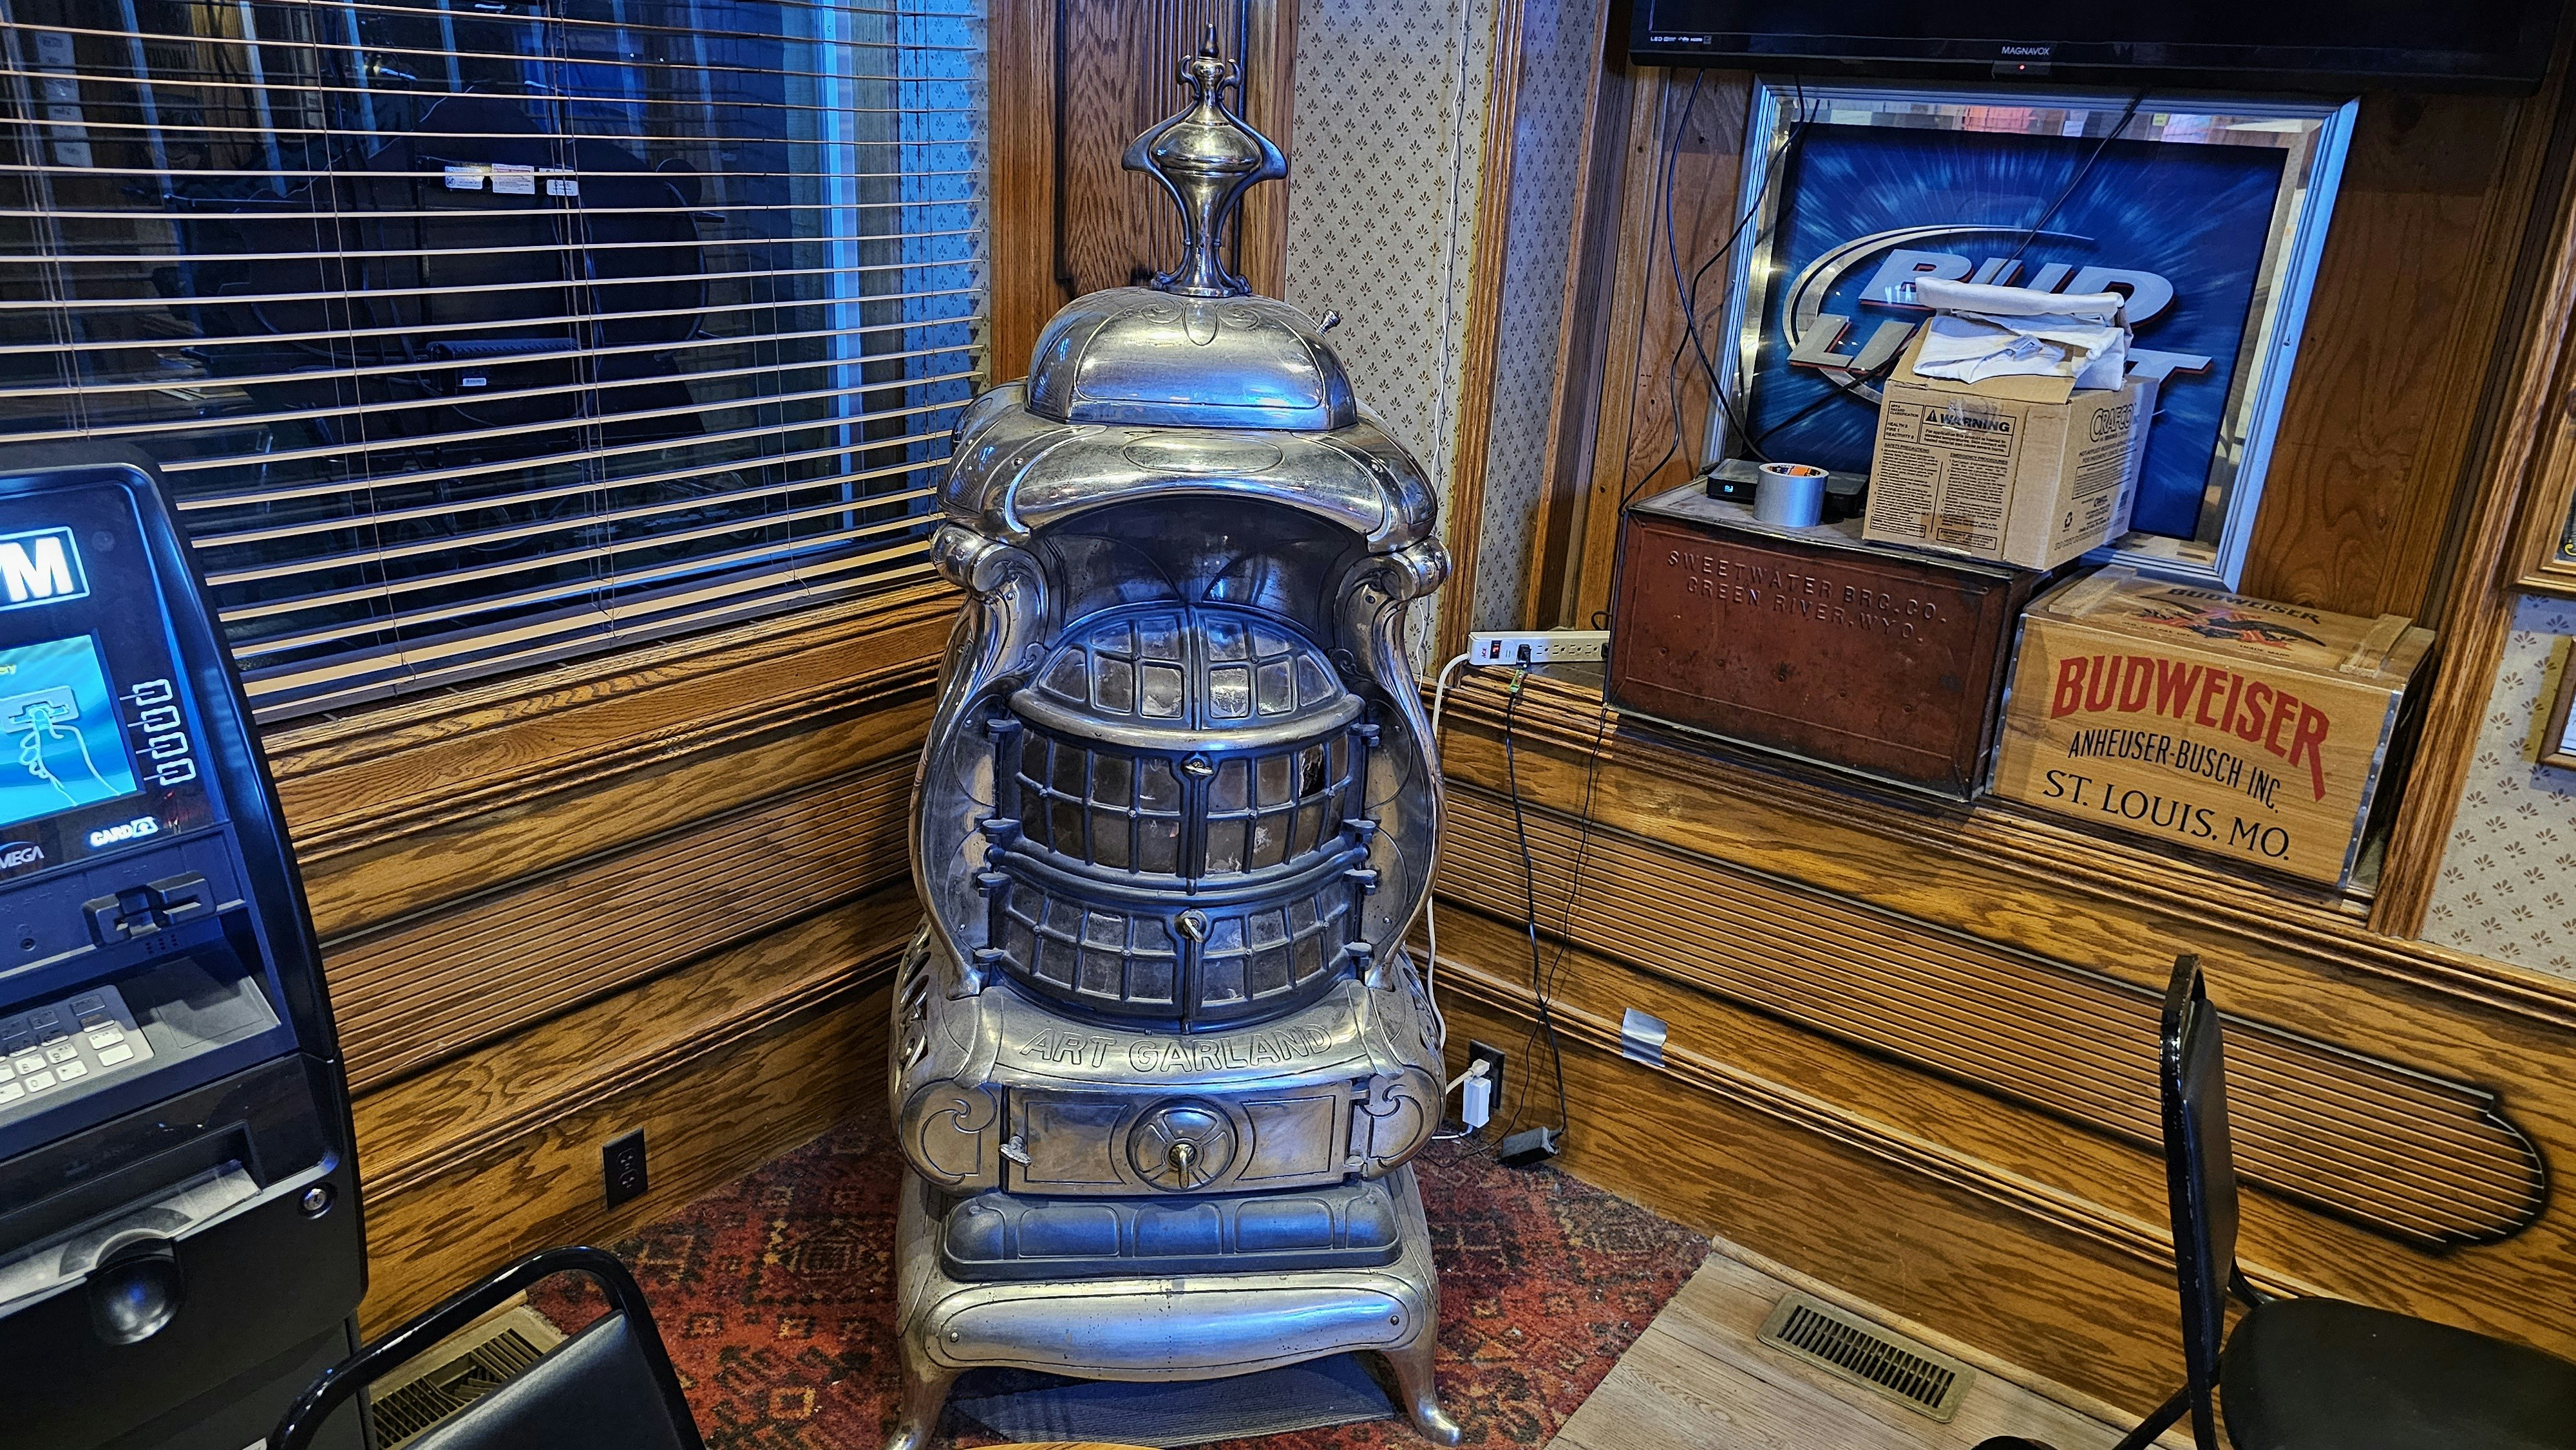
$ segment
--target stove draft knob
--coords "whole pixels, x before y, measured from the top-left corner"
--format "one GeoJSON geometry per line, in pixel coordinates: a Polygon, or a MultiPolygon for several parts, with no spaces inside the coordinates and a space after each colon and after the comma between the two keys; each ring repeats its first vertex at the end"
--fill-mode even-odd
{"type": "Polygon", "coordinates": [[[1231,1165],[1239,1144],[1234,1126],[1223,1110],[1212,1104],[1188,1101],[1163,1104],[1147,1112],[1131,1131],[1129,1145],[1131,1163],[1137,1173],[1152,1186],[1168,1191],[1185,1192],[1202,1190],[1223,1176],[1231,1165]]]}

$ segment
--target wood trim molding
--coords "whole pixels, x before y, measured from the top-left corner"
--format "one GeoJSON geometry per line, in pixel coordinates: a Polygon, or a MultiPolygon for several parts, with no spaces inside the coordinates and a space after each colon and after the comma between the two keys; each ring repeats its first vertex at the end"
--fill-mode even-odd
{"type": "MultiPolygon", "coordinates": [[[[1716,851],[1791,879],[2009,942],[1996,928],[2046,920],[2055,903],[2074,898],[2118,918],[2153,914],[2238,943],[2243,951],[2299,958],[2323,975],[2362,973],[2554,1031],[2576,1029],[2576,982],[2375,931],[2354,911],[2289,885],[2268,890],[2214,869],[2073,829],[1999,803],[1946,811],[1832,788],[1622,722],[1611,712],[1601,748],[1602,789],[1657,802],[1731,848],[1716,851]],[[1973,892],[1923,910],[1921,880],[1973,877],[1973,892]]],[[[1585,770],[1604,707],[1597,691],[1531,676],[1515,716],[1523,790],[1532,798],[1564,803],[1582,799],[1585,770]]],[[[1472,674],[1448,699],[1444,770],[1497,790],[1505,785],[1498,736],[1509,686],[1472,674]]]]}
{"type": "Polygon", "coordinates": [[[898,958],[919,919],[918,903],[908,881],[705,959],[684,970],[527,1032],[473,1056],[470,1069],[426,1075],[358,1099],[356,1114],[366,1194],[371,1201],[395,1199],[640,1083],[671,1073],[794,1017],[888,987],[898,958]]]}
{"type": "Polygon", "coordinates": [[[1527,0],[1496,0],[1480,167],[1467,287],[1468,301],[1459,362],[1458,415],[1452,438],[1445,533],[1453,571],[1442,597],[1435,655],[1444,660],[1464,652],[1474,623],[1476,576],[1480,558],[1498,358],[1497,353],[1508,253],[1517,114],[1523,73],[1523,17],[1527,0]]]}
{"type": "Polygon", "coordinates": [[[792,794],[684,825],[574,867],[443,906],[428,916],[325,945],[336,1022],[353,1091],[366,1093],[803,915],[906,878],[912,760],[897,756],[792,794]]]}
{"type": "Polygon", "coordinates": [[[1038,337],[1046,322],[1069,299],[1057,282],[1054,261],[1056,205],[1055,126],[1057,0],[990,0],[988,15],[988,118],[990,195],[988,300],[985,316],[987,386],[1024,377],[1038,337]]]}
{"type": "Polygon", "coordinates": [[[2576,188],[2567,184],[2568,159],[2576,149],[2576,86],[2563,87],[2543,172],[2555,188],[2532,211],[2523,250],[2538,275],[2512,314],[2527,318],[2507,365],[2496,368],[2507,399],[2479,468],[2439,630],[2441,658],[2426,701],[2419,740],[2386,850],[2386,863],[2371,914],[2372,927],[2389,936],[2413,937],[2423,929],[2516,607],[2509,580],[2529,554],[2534,520],[2566,502],[2542,483],[2552,474],[2575,472],[2576,421],[2561,404],[2576,357],[2566,341],[2576,317],[2576,188]]]}
{"type": "Polygon", "coordinates": [[[399,714],[362,716],[312,732],[289,731],[270,737],[268,749],[302,862],[309,872],[353,851],[380,848],[389,839],[520,806],[639,768],[733,745],[751,737],[923,692],[934,678],[958,600],[945,585],[867,610],[825,618],[782,616],[737,641],[684,653],[651,653],[574,673],[519,680],[509,693],[476,694],[437,710],[407,704],[399,714]]]}
{"type": "Polygon", "coordinates": [[[1255,187],[1245,195],[1238,221],[1237,265],[1255,293],[1275,298],[1285,296],[1289,188],[1295,177],[1294,126],[1295,77],[1299,50],[1299,0],[1249,0],[1248,41],[1243,59],[1246,121],[1271,138],[1290,159],[1290,177],[1276,184],[1255,187]]]}
{"type": "Polygon", "coordinates": [[[1528,628],[1588,627],[1588,620],[1571,619],[1567,562],[1587,493],[1607,395],[1603,383],[1611,330],[1609,298],[1623,240],[1617,205],[1626,182],[1624,122],[1636,84],[1626,62],[1628,7],[1624,0],[1608,0],[1599,7],[1594,49],[1598,59],[1586,96],[1583,126],[1587,156],[1578,172],[1572,207],[1558,353],[1540,497],[1532,524],[1521,625],[1528,628]]]}

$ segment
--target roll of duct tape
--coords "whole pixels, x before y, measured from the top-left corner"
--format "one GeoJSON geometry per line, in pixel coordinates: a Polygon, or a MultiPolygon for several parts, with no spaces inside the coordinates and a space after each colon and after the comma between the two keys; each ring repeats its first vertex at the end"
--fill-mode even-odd
{"type": "Polygon", "coordinates": [[[1810,465],[1774,462],[1761,464],[1754,509],[1757,520],[1767,525],[1798,528],[1816,526],[1821,520],[1828,470],[1810,465]]]}

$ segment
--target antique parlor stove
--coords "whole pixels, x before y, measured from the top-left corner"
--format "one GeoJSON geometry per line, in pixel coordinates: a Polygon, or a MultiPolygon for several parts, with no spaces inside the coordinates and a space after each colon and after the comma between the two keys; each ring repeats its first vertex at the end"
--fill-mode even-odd
{"type": "Polygon", "coordinates": [[[957,1374],[994,1365],[1113,1380],[1207,1380],[1358,1349],[1382,1354],[1421,1433],[1447,1445],[1459,1436],[1433,1393],[1436,1281],[1410,1159],[1433,1134],[1443,1097],[1436,1025],[1402,941],[1427,892],[1439,791],[1426,724],[1399,637],[1405,610],[1446,576],[1422,469],[1359,409],[1322,324],[1249,288],[1220,264],[1218,244],[1245,188],[1286,172],[1279,150],[1224,107],[1233,72],[1211,36],[1180,71],[1193,102],[1132,145],[1124,164],[1156,176],[1182,210],[1186,258],[1175,273],[1075,300],[1042,333],[1027,380],[988,391],[961,418],[934,549],[941,571],[973,595],[957,627],[916,788],[915,874],[929,916],[897,979],[891,1097],[908,1169],[900,1208],[898,1318],[910,1382],[893,1450],[923,1443],[957,1374]]]}

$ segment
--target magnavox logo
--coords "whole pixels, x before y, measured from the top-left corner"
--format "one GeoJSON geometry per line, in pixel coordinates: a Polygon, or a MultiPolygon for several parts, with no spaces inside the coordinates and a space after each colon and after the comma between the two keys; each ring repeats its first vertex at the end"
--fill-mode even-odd
{"type": "Polygon", "coordinates": [[[2052,719],[2083,713],[2151,714],[2234,734],[2240,740],[2262,746],[2294,768],[2306,763],[2315,799],[2326,798],[2323,753],[2331,723],[2326,713],[2268,682],[2199,663],[2142,655],[2074,656],[2060,661],[2049,713],[2052,719]]]}
{"type": "Polygon", "coordinates": [[[0,609],[11,609],[86,597],[89,591],[71,529],[49,528],[0,536],[0,609]]]}

